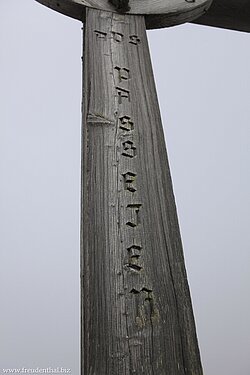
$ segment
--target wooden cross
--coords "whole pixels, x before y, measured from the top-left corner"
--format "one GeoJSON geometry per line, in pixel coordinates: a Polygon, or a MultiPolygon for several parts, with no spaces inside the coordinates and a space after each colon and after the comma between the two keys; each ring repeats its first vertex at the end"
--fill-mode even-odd
{"type": "Polygon", "coordinates": [[[131,0],[125,4],[125,10],[118,6],[118,13],[114,6],[115,1],[101,0],[37,0],[42,4],[84,22],[82,162],[81,249],[82,332],[82,375],[89,375],[185,375],[202,375],[202,370],[189,290],[186,274],[172,185],[146,36],[146,28],[168,27],[188,21],[250,31],[250,22],[242,22],[245,13],[250,7],[242,0],[237,0],[237,7],[241,2],[246,9],[235,14],[236,0],[215,0],[209,11],[212,0],[131,0]]]}

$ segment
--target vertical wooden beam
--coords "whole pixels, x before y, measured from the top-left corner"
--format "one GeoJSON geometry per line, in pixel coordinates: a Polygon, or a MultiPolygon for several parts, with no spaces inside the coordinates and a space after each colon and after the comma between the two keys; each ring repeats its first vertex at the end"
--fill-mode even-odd
{"type": "Polygon", "coordinates": [[[84,99],[82,153],[82,199],[81,248],[82,304],[82,374],[87,375],[128,375],[132,374],[159,375],[202,375],[202,370],[185,267],[172,186],[146,35],[144,17],[121,15],[93,9],[86,9],[84,65],[84,99]]]}

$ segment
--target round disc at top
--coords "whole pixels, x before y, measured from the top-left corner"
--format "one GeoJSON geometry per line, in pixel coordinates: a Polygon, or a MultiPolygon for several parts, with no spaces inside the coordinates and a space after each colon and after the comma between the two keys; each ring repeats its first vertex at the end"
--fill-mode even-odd
{"type": "MultiPolygon", "coordinates": [[[[213,0],[130,0],[129,3],[130,10],[124,14],[144,15],[146,20],[146,25],[148,29],[167,27],[191,21],[203,15],[209,8],[213,0]]],[[[99,0],[35,0],[50,8],[73,18],[84,21],[86,7],[90,7],[112,12],[118,12],[116,8],[119,8],[119,6],[112,5],[120,2],[119,1],[99,0]]]]}

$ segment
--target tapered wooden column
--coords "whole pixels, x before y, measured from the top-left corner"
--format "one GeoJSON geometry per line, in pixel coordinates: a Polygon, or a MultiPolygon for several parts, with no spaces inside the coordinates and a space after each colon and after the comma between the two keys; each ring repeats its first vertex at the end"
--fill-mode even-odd
{"type": "Polygon", "coordinates": [[[159,109],[151,65],[143,17],[119,14],[88,8],[86,14],[84,45],[84,85],[82,155],[81,255],[82,297],[82,374],[87,375],[142,375],[201,375],[202,371],[188,284],[186,274],[175,204],[159,109]]]}

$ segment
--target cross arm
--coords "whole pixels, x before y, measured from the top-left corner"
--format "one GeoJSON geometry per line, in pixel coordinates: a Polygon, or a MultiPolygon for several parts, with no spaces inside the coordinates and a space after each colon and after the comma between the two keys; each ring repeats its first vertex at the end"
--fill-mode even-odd
{"type": "MultiPolygon", "coordinates": [[[[213,0],[142,0],[130,0],[129,3],[127,14],[134,15],[145,15],[146,29],[162,28],[176,25],[191,21],[199,17],[203,14],[207,12],[213,0]]],[[[109,1],[111,0],[35,0],[38,2],[58,12],[81,21],[85,21],[85,12],[87,8],[93,8],[107,11],[116,12],[116,8],[114,6],[117,0],[109,1]]]]}
{"type": "Polygon", "coordinates": [[[203,25],[211,26],[239,31],[250,32],[250,0],[213,0],[213,2],[206,14],[192,22],[203,25]]]}

